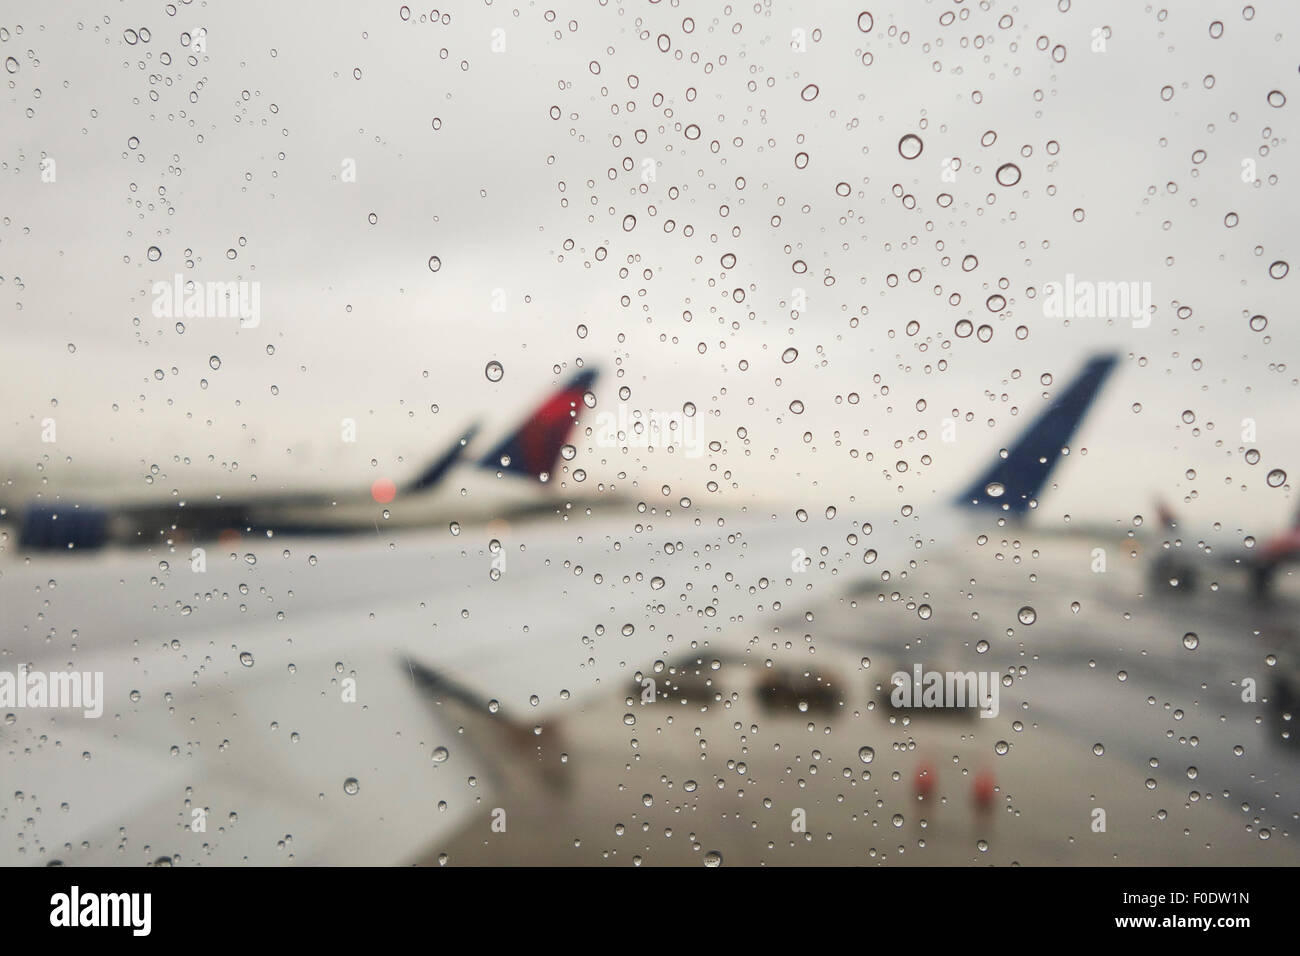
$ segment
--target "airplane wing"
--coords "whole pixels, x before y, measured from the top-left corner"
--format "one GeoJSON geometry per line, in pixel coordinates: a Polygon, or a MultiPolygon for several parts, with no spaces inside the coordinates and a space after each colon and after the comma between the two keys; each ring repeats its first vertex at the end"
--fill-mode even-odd
{"type": "MultiPolygon", "coordinates": [[[[442,838],[478,818],[487,837],[492,807],[479,803],[500,759],[537,765],[540,781],[561,761],[564,721],[578,716],[583,700],[630,680],[632,666],[676,651],[677,640],[660,630],[659,593],[647,577],[631,589],[619,579],[634,566],[670,581],[676,595],[688,587],[726,586],[724,572],[745,569],[752,580],[788,571],[789,521],[761,536],[741,533],[752,550],[700,574],[698,557],[736,532],[683,520],[664,523],[653,538],[628,532],[626,518],[548,523],[509,538],[506,571],[494,582],[488,542],[414,532],[385,539],[322,539],[262,549],[256,564],[223,560],[194,575],[182,561],[162,572],[157,557],[141,551],[103,551],[74,562],[35,561],[10,569],[0,582],[7,609],[0,640],[33,674],[67,670],[103,674],[103,716],[85,717],[81,709],[2,708],[15,716],[1,727],[0,860],[6,863],[144,864],[167,860],[182,864],[403,863],[425,854],[442,838]],[[61,593],[77,597],[43,607],[51,574],[61,593]],[[30,626],[38,621],[64,638],[31,641],[30,626]],[[682,545],[666,555],[660,533],[682,545]]],[[[721,613],[753,602],[730,587],[721,613]]]]}

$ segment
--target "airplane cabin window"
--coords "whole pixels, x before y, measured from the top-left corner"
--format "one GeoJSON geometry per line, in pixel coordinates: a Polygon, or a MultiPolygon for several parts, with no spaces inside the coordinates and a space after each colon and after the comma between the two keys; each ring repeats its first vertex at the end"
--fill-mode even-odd
{"type": "Polygon", "coordinates": [[[1297,7],[1286,3],[878,2],[484,2],[450,4],[123,2],[63,5],[17,0],[0,12],[0,290],[5,322],[0,513],[0,861],[9,866],[180,867],[1275,867],[1297,863],[1300,550],[1295,284],[1297,7]]]}

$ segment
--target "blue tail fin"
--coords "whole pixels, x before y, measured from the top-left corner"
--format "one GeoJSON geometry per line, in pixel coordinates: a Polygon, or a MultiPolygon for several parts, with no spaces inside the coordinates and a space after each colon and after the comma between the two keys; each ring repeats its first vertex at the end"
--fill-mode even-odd
{"type": "Polygon", "coordinates": [[[999,458],[958,497],[956,504],[970,507],[987,507],[1015,515],[1022,515],[1029,510],[1044,486],[1053,468],[1118,360],[1117,354],[1095,356],[1087,362],[1081,371],[1025,431],[1009,452],[999,458]]]}
{"type": "Polygon", "coordinates": [[[541,479],[554,473],[556,462],[585,404],[584,397],[598,376],[597,370],[584,370],[546,399],[540,407],[511,434],[478,462],[480,467],[541,479]]]}
{"type": "Polygon", "coordinates": [[[438,484],[444,476],[459,459],[470,442],[478,432],[478,425],[473,425],[463,434],[441,455],[435,460],[413,481],[405,488],[409,492],[417,492],[431,488],[438,484]]]}

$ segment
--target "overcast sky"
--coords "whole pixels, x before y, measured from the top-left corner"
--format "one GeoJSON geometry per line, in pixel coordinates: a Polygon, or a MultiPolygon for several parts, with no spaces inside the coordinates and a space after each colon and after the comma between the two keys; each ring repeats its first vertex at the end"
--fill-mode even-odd
{"type": "Polygon", "coordinates": [[[320,486],[365,488],[376,475],[412,472],[472,419],[493,439],[578,363],[602,368],[597,409],[630,409],[698,408],[700,435],[723,449],[697,458],[578,444],[589,487],[618,477],[729,505],[764,499],[808,507],[919,504],[959,486],[1092,351],[1117,350],[1125,359],[1052,494],[1050,513],[1126,521],[1163,495],[1198,523],[1274,527],[1291,518],[1291,488],[1265,485],[1274,467],[1299,475],[1292,274],[1271,278],[1295,251],[1292,120],[1298,104],[1295,4],[1183,3],[1162,10],[1135,3],[872,2],[868,19],[839,3],[461,3],[448,13],[342,0],[309,4],[200,3],[8,4],[1,16],[0,177],[4,475],[24,495],[45,475],[52,489],[148,490],[143,477],[157,464],[156,491],[320,486]],[[152,286],[178,273],[199,282],[258,282],[261,322],[154,316],[152,286]],[[1069,274],[1090,282],[1150,282],[1152,320],[1045,317],[1040,289],[1069,274]],[[956,334],[961,320],[992,328],[989,342],[956,334]],[[939,440],[952,409],[961,411],[956,443],[939,440]],[[355,445],[339,440],[343,417],[359,422],[355,445]],[[1019,182],[999,184],[996,170],[1016,163],[1019,182]],[[900,139],[919,137],[921,155],[905,159],[900,139]],[[58,440],[42,443],[44,419],[54,418],[58,440]],[[1257,440],[1242,442],[1245,418],[1256,421],[1257,440]],[[483,374],[492,360],[505,367],[499,383],[483,374]],[[202,52],[181,39],[205,28],[202,52]]]}

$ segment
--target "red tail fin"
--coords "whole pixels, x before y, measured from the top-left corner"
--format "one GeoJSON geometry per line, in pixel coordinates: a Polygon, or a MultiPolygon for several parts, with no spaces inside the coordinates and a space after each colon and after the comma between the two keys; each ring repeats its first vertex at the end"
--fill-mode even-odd
{"type": "Polygon", "coordinates": [[[585,370],[577,375],[550,397],[512,433],[478,462],[481,467],[523,475],[538,479],[554,473],[555,465],[584,405],[584,397],[599,374],[596,370],[585,370]]]}

